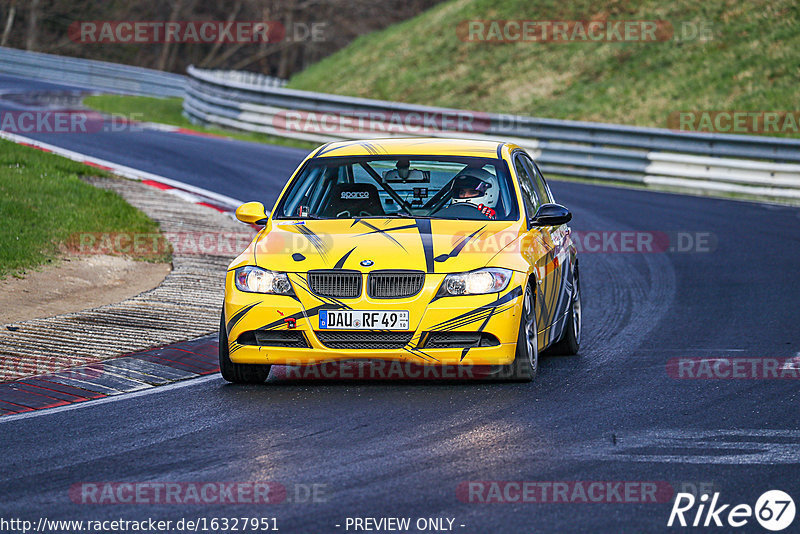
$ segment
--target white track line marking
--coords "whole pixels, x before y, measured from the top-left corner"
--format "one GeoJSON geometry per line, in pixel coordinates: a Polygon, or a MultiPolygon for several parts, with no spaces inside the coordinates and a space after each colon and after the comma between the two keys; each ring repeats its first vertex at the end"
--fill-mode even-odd
{"type": "Polygon", "coordinates": [[[0,131],[0,138],[49,152],[85,164],[106,169],[110,172],[122,177],[139,181],[148,180],[160,183],[185,192],[192,193],[212,200],[233,210],[244,202],[243,201],[208,190],[162,176],[87,155],[12,133],[0,131]]]}
{"type": "Polygon", "coordinates": [[[80,402],[63,406],[53,408],[49,408],[0,417],[0,424],[23,419],[26,419],[94,406],[147,395],[158,392],[158,393],[181,388],[202,383],[213,380],[222,380],[218,372],[213,374],[197,378],[183,380],[162,386],[155,386],[133,392],[80,402]]]}

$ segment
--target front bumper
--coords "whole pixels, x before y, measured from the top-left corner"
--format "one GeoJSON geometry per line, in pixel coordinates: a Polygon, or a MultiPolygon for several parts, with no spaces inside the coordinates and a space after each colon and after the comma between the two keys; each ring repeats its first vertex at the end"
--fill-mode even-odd
{"type": "Polygon", "coordinates": [[[227,274],[224,313],[229,343],[230,359],[236,364],[259,364],[310,365],[331,361],[366,359],[405,361],[426,365],[505,365],[514,361],[525,280],[524,274],[515,272],[506,290],[496,294],[435,298],[445,274],[427,274],[422,291],[413,297],[396,299],[371,299],[365,294],[358,298],[339,300],[316,296],[308,290],[304,273],[289,274],[296,297],[241,292],[235,287],[231,270],[227,274]],[[355,345],[363,348],[345,348],[338,342],[332,347],[322,343],[318,333],[319,309],[343,309],[342,305],[357,310],[409,310],[409,329],[406,333],[407,341],[391,348],[376,348],[367,343],[355,345]],[[478,346],[466,347],[461,345],[441,349],[442,343],[432,344],[433,332],[440,340],[458,332],[470,332],[480,337],[478,346]],[[292,331],[292,336],[304,339],[305,347],[271,346],[256,343],[253,333],[259,333],[259,337],[277,337],[289,335],[285,331],[292,331]]]}

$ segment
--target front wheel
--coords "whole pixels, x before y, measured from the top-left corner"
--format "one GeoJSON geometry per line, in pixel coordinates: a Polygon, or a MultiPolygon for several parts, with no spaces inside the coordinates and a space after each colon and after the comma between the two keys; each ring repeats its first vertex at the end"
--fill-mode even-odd
{"type": "Polygon", "coordinates": [[[264,383],[269,375],[271,365],[247,364],[238,364],[231,361],[229,355],[229,347],[225,322],[223,313],[221,319],[219,335],[219,357],[220,371],[223,379],[231,383],[254,384],[264,383]]]}
{"type": "Polygon", "coordinates": [[[538,371],[538,335],[533,293],[529,285],[525,292],[516,349],[515,358],[511,364],[503,368],[501,375],[511,381],[518,382],[529,382],[534,379],[538,371]]]}

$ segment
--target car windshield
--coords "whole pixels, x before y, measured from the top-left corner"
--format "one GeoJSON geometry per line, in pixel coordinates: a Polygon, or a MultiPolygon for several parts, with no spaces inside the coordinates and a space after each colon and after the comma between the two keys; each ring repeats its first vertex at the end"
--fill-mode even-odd
{"type": "Polygon", "coordinates": [[[518,219],[518,207],[506,164],[500,159],[469,157],[413,157],[384,156],[380,157],[320,158],[310,160],[296,176],[277,208],[276,217],[282,219],[338,219],[411,217],[416,218],[494,220],[508,221],[518,219]]]}

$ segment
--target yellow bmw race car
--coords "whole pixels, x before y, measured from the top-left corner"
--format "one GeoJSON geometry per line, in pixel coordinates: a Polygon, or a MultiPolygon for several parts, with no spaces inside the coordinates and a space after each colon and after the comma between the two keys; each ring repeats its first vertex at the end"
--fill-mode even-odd
{"type": "Polygon", "coordinates": [[[309,365],[332,361],[366,359],[397,360],[429,366],[490,366],[496,376],[529,382],[537,373],[539,353],[548,348],[557,353],[575,354],[580,346],[581,306],[578,263],[569,228],[572,213],[557,203],[535,163],[524,150],[510,143],[438,139],[388,139],[331,143],[314,150],[295,171],[269,215],[261,203],[250,202],[237,208],[236,217],[244,223],[264,225],[248,248],[232,262],[227,272],[220,332],[219,356],[222,376],[230,382],[253,383],[265,382],[272,364],[309,365]]]}

